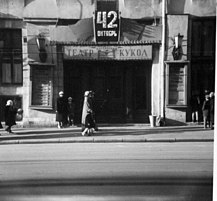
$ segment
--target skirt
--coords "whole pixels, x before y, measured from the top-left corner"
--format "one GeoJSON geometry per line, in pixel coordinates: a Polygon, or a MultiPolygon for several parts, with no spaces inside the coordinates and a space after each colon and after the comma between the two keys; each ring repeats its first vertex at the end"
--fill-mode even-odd
{"type": "Polygon", "coordinates": [[[60,122],[63,121],[63,114],[58,112],[56,114],[56,121],[60,122]]]}

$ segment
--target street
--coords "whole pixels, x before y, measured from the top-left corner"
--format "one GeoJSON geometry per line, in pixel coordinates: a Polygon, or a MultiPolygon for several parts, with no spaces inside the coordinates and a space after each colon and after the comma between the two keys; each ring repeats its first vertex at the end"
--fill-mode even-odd
{"type": "Polygon", "coordinates": [[[176,201],[186,200],[197,201],[212,200],[213,148],[213,142],[188,142],[184,143],[83,143],[37,144],[7,145],[0,146],[0,173],[1,177],[0,192],[0,201],[11,200],[83,200],[122,200],[126,201],[131,200],[178,200],[176,201]]]}

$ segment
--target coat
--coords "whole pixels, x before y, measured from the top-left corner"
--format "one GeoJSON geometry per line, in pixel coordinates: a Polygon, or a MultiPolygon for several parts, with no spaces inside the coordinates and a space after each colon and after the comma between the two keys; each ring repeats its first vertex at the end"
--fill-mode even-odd
{"type": "Polygon", "coordinates": [[[204,100],[202,108],[204,118],[205,117],[209,117],[210,109],[210,100],[204,100]]]}
{"type": "Polygon", "coordinates": [[[5,125],[10,126],[16,125],[16,117],[17,109],[12,106],[6,106],[5,109],[5,125]]]}
{"type": "Polygon", "coordinates": [[[66,119],[67,113],[67,108],[66,101],[64,97],[58,97],[57,100],[57,110],[56,117],[56,121],[64,121],[65,117],[66,119]]]}
{"type": "Polygon", "coordinates": [[[81,122],[83,127],[84,126],[85,128],[89,127],[87,128],[94,128],[94,124],[92,115],[93,109],[92,111],[91,105],[89,101],[89,98],[87,97],[85,97],[84,100],[82,113],[82,117],[81,122]]]}
{"type": "Polygon", "coordinates": [[[210,119],[213,123],[214,119],[214,108],[215,102],[214,97],[210,99],[210,119]]]}

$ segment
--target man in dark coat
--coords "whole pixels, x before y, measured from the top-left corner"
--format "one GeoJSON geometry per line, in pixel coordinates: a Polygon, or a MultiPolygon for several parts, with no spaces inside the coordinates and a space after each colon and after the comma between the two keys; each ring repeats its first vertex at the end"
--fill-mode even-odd
{"type": "Polygon", "coordinates": [[[12,100],[8,100],[6,104],[5,111],[5,125],[8,126],[5,130],[9,133],[14,133],[11,131],[11,127],[14,125],[16,125],[16,116],[17,110],[15,107],[14,109],[13,102],[12,100]]]}

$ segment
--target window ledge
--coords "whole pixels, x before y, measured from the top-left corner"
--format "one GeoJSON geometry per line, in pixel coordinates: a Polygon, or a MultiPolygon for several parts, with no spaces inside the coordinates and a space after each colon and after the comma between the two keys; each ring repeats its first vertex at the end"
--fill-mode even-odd
{"type": "Polygon", "coordinates": [[[53,109],[53,107],[51,106],[31,106],[28,108],[35,110],[48,110],[52,111],[53,109]]]}
{"type": "Polygon", "coordinates": [[[170,108],[187,108],[189,106],[185,105],[168,105],[165,107],[170,108]]]}

